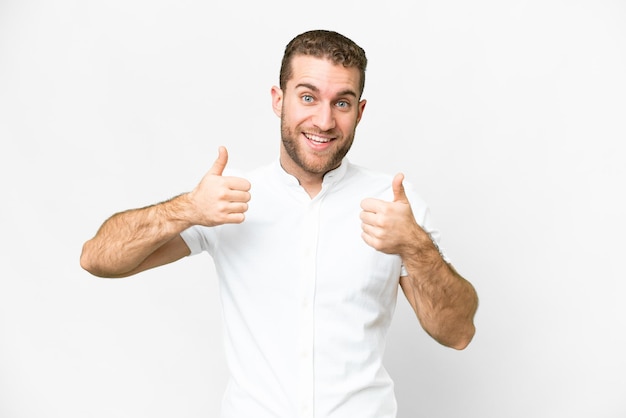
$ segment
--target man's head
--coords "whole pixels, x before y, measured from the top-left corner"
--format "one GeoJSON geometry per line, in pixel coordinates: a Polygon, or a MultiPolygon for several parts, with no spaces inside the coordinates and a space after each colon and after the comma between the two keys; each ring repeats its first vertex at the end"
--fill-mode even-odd
{"type": "Polygon", "coordinates": [[[281,87],[272,87],[272,103],[274,112],[281,118],[281,164],[286,171],[295,176],[302,182],[320,183],[323,175],[333,169],[338,167],[352,145],[356,128],[361,118],[366,102],[360,99],[363,89],[364,75],[366,60],[363,50],[347,38],[334,32],[324,31],[311,31],[298,36],[291,41],[286,48],[280,79],[281,87]]]}
{"type": "Polygon", "coordinates": [[[359,97],[362,95],[365,84],[365,73],[367,65],[367,59],[364,50],[348,38],[334,31],[322,30],[312,30],[301,34],[292,39],[286,46],[281,66],[279,84],[280,88],[284,90],[287,82],[292,77],[292,60],[294,56],[305,55],[327,59],[335,64],[358,69],[360,74],[360,84],[359,97]]]}

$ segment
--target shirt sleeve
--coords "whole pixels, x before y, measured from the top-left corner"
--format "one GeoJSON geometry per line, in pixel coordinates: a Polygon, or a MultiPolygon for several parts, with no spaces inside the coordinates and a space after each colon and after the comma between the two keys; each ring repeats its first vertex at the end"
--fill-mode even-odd
{"type": "MultiPolygon", "coordinates": [[[[445,262],[450,263],[450,258],[446,255],[441,243],[441,236],[440,232],[434,224],[430,210],[426,203],[415,191],[411,184],[405,181],[405,189],[415,218],[417,222],[431,238],[445,262]]],[[[408,276],[408,273],[403,263],[401,270],[401,276],[408,276]]]]}
{"type": "Polygon", "coordinates": [[[204,251],[209,251],[211,244],[211,237],[212,233],[211,228],[200,226],[193,226],[185,230],[180,233],[181,238],[182,238],[191,251],[190,255],[195,255],[200,253],[204,251]]]}

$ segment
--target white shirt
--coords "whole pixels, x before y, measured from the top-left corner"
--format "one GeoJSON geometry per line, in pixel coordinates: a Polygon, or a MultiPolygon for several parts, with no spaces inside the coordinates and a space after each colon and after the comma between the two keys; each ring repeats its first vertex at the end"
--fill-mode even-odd
{"type": "MultiPolygon", "coordinates": [[[[404,274],[400,256],[383,254],[368,246],[361,238],[360,202],[368,196],[390,201],[394,198],[391,188],[392,178],[351,164],[346,159],[341,166],[325,175],[321,192],[312,200],[295,178],[284,171],[278,162],[241,176],[252,182],[251,199],[244,223],[211,228],[195,226],[180,234],[194,254],[207,250],[213,257],[219,278],[225,335],[225,349],[230,375],[222,406],[222,418],[392,418],[396,416],[396,403],[392,381],[382,364],[386,335],[395,308],[400,276],[404,274]]],[[[437,240],[438,234],[429,224],[427,207],[405,182],[405,187],[417,222],[437,240]]]]}

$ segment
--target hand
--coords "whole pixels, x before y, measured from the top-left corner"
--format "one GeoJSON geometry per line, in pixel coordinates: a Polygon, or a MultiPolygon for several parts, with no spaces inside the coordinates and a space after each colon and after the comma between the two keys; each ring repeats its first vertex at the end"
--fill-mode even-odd
{"type": "Polygon", "coordinates": [[[194,211],[195,224],[213,226],[230,223],[240,223],[244,221],[250,198],[249,191],[251,187],[250,182],[243,178],[222,176],[223,171],[228,161],[228,152],[222,145],[219,149],[219,155],[211,168],[196,187],[189,195],[194,211]]]}
{"type": "Polygon", "coordinates": [[[387,202],[382,200],[371,198],[364,199],[361,203],[362,211],[360,217],[362,224],[362,237],[367,244],[379,251],[389,254],[402,254],[408,251],[419,241],[420,235],[425,233],[416,222],[402,183],[405,175],[399,173],[392,180],[393,202],[387,202]]]}

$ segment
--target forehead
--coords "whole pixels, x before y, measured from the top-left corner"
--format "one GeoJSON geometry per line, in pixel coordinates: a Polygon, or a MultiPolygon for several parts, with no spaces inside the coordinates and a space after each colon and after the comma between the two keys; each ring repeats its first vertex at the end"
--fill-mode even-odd
{"type": "Polygon", "coordinates": [[[291,66],[292,68],[292,76],[287,82],[287,88],[293,88],[299,85],[304,84],[312,85],[319,89],[330,90],[339,90],[343,91],[350,90],[358,94],[360,78],[360,71],[355,67],[345,67],[342,65],[333,63],[328,59],[305,55],[297,55],[292,58],[291,66]]]}

